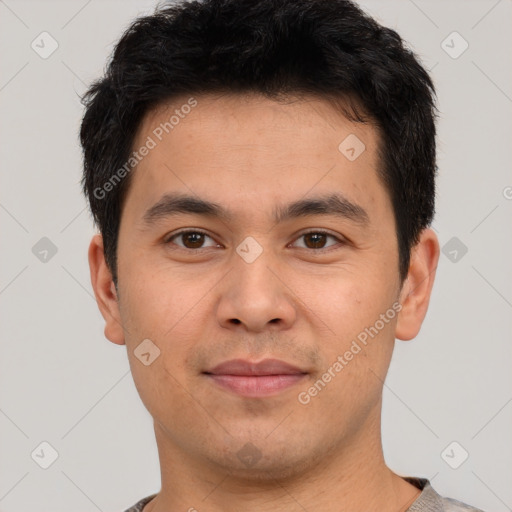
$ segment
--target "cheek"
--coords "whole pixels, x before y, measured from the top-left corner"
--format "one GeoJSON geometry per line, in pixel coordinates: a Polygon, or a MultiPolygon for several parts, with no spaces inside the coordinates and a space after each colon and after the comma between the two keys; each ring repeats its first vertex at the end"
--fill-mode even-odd
{"type": "Polygon", "coordinates": [[[169,353],[160,355],[150,366],[144,366],[135,357],[130,359],[130,365],[135,386],[142,401],[152,417],[166,425],[174,425],[173,429],[178,427],[185,432],[193,427],[196,420],[203,412],[192,394],[187,391],[187,386],[183,377],[174,367],[169,368],[169,353]],[[179,414],[179,421],[175,418],[179,414]]]}
{"type": "Polygon", "coordinates": [[[369,377],[376,378],[372,371],[378,375],[384,375],[390,360],[394,344],[394,332],[399,308],[393,285],[383,279],[379,281],[368,276],[331,283],[330,293],[322,301],[322,319],[329,328],[328,340],[319,340],[329,368],[341,356],[343,369],[339,374],[344,374],[352,387],[362,385],[369,377]]]}
{"type": "Polygon", "coordinates": [[[205,293],[177,279],[170,280],[164,272],[155,273],[139,271],[131,280],[124,280],[121,292],[121,318],[126,331],[125,339],[134,382],[143,402],[151,413],[158,417],[166,410],[174,410],[184,407],[187,402],[187,396],[184,390],[188,385],[185,367],[186,357],[199,338],[198,330],[204,323],[201,319],[201,298],[205,293]]]}
{"type": "MultiPolygon", "coordinates": [[[[129,332],[125,335],[127,351],[134,382],[142,401],[154,417],[160,417],[167,410],[179,410],[185,406],[186,397],[182,390],[188,386],[186,373],[183,366],[187,350],[190,350],[189,344],[193,337],[193,332],[186,329],[189,324],[184,321],[193,316],[193,310],[186,316],[186,309],[182,303],[175,303],[172,299],[167,302],[167,297],[154,293],[147,293],[143,290],[139,290],[139,294],[134,297],[130,297],[124,310],[123,322],[129,332]]],[[[153,283],[147,282],[148,288],[153,283]]]]}
{"type": "Polygon", "coordinates": [[[354,274],[337,279],[330,279],[329,289],[317,303],[317,307],[322,313],[336,335],[354,336],[371,322],[373,323],[388,306],[387,302],[392,297],[385,288],[385,283],[376,281],[367,275],[354,274]]]}
{"type": "Polygon", "coordinates": [[[172,268],[160,268],[156,270],[147,270],[148,266],[155,269],[154,265],[143,265],[139,262],[131,267],[133,271],[127,270],[120,278],[124,286],[121,292],[123,321],[129,330],[128,337],[134,343],[138,339],[150,338],[160,345],[176,339],[183,325],[190,326],[196,325],[200,304],[209,283],[197,283],[188,276],[182,277],[172,268]]]}

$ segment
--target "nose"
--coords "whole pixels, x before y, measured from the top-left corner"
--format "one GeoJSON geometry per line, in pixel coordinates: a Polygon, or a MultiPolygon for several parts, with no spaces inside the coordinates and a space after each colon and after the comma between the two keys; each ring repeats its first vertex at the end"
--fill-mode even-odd
{"type": "Polygon", "coordinates": [[[219,323],[223,328],[240,329],[252,332],[261,332],[265,330],[285,330],[290,328],[295,321],[297,313],[289,274],[268,255],[269,251],[264,251],[255,261],[248,263],[236,255],[234,259],[234,268],[227,275],[221,285],[221,294],[217,309],[217,315],[219,323]]]}

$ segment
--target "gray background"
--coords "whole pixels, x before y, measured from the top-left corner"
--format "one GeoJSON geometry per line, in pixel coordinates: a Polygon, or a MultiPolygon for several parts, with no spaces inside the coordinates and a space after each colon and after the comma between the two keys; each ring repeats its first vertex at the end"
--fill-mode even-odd
{"type": "MultiPolygon", "coordinates": [[[[160,488],[158,460],[151,419],[139,399],[130,374],[125,347],[115,346],[103,337],[103,321],[92,295],[86,250],[94,229],[79,188],[81,157],[77,134],[82,112],[79,97],[89,83],[101,73],[115,41],[135,16],[153,11],[154,1],[0,1],[0,80],[1,172],[0,211],[2,259],[0,270],[1,341],[0,374],[0,511],[119,511],[160,488]],[[50,50],[51,40],[40,41],[45,30],[58,42],[58,49],[45,60],[31,48],[32,41],[50,50]],[[39,444],[46,440],[59,454],[48,470],[39,466],[51,461],[51,451],[39,444]],[[41,253],[48,245],[47,236],[58,252],[41,253]]],[[[443,248],[431,305],[421,333],[413,342],[398,342],[384,392],[383,439],[387,463],[400,474],[428,477],[438,491],[489,511],[512,510],[512,466],[511,277],[512,243],[509,226],[512,207],[511,144],[511,0],[439,1],[361,1],[380,21],[397,29],[432,71],[439,97],[439,168],[437,215],[434,225],[443,248]],[[456,469],[461,460],[466,450],[469,458],[456,469]],[[459,56],[466,40],[470,47],[459,56]]]]}

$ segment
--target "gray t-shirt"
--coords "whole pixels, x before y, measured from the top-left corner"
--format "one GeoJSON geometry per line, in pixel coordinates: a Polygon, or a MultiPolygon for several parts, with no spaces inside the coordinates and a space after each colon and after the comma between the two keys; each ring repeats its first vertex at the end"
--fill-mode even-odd
{"type": "MultiPolygon", "coordinates": [[[[414,477],[403,477],[405,480],[414,485],[422,491],[418,497],[407,510],[406,512],[483,512],[482,510],[469,506],[459,501],[440,496],[433,488],[427,479],[414,477]]],[[[157,494],[155,494],[145,497],[133,506],[124,512],[142,512],[144,506],[150,502],[157,494]]]]}

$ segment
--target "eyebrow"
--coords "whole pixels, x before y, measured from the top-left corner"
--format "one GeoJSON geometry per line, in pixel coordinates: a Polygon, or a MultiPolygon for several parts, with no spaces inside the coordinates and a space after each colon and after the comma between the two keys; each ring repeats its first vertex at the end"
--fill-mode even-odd
{"type": "MultiPolygon", "coordinates": [[[[332,215],[366,226],[369,222],[369,216],[363,207],[350,201],[340,194],[330,194],[324,196],[301,199],[283,206],[276,207],[273,212],[273,220],[278,223],[295,218],[317,215],[332,215]]],[[[234,214],[217,203],[192,196],[176,193],[167,193],[144,213],[142,220],[145,227],[149,228],[160,220],[181,214],[188,214],[201,215],[206,217],[219,219],[228,222],[234,219],[234,214]]]]}

